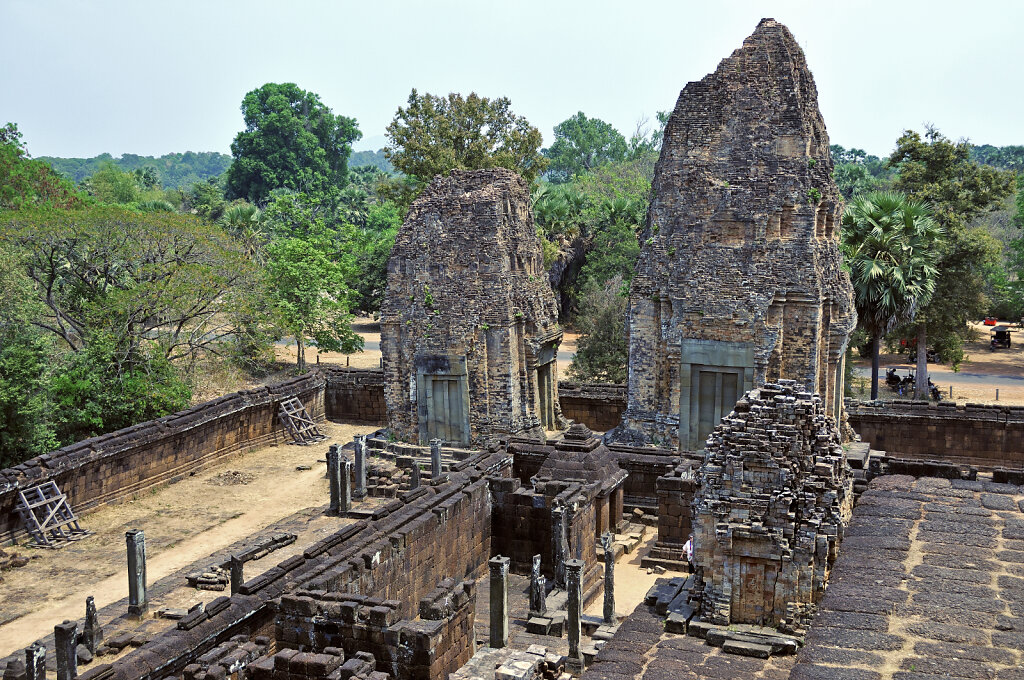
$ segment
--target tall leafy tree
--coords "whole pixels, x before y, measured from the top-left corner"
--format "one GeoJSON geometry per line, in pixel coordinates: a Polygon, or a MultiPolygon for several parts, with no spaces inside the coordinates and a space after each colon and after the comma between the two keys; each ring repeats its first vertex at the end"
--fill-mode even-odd
{"type": "Polygon", "coordinates": [[[15,123],[8,123],[0,128],[0,211],[24,209],[38,207],[69,208],[81,205],[84,197],[65,179],[58,174],[45,162],[31,159],[22,140],[22,136],[15,123]]]}
{"type": "Polygon", "coordinates": [[[625,331],[628,289],[619,275],[600,283],[592,279],[585,288],[581,303],[580,328],[581,333],[568,373],[573,380],[618,383],[624,383],[628,376],[628,340],[625,331]]]}
{"type": "Polygon", "coordinates": [[[355,120],[334,113],[322,102],[317,94],[303,90],[293,83],[268,83],[246,94],[241,106],[246,128],[235,137],[231,147],[234,160],[227,173],[227,187],[230,198],[243,198],[258,205],[264,205],[273,190],[280,188],[309,193],[329,193],[344,186],[352,142],[362,137],[355,120]]]}
{"type": "Polygon", "coordinates": [[[938,256],[936,241],[941,237],[941,229],[931,218],[925,205],[897,192],[874,192],[854,198],[844,213],[841,222],[843,251],[850,270],[859,322],[867,332],[872,341],[872,378],[871,399],[878,397],[879,346],[882,337],[897,326],[913,319],[919,307],[928,300],[935,288],[938,256]]]}
{"type": "Polygon", "coordinates": [[[1000,257],[998,246],[983,228],[969,226],[976,217],[999,206],[1015,187],[1013,173],[977,163],[971,157],[971,146],[965,141],[953,142],[929,125],[924,136],[908,129],[897,142],[897,147],[888,160],[888,165],[898,171],[895,188],[930,206],[935,219],[945,231],[945,236],[939,245],[938,276],[935,293],[928,304],[922,307],[907,330],[918,337],[919,367],[922,363],[926,342],[930,338],[943,360],[958,366],[963,357],[963,343],[972,333],[966,321],[984,314],[987,302],[984,294],[986,269],[1000,257]]]}
{"type": "Polygon", "coordinates": [[[556,183],[564,182],[577,175],[584,173],[605,163],[624,160],[628,151],[626,139],[610,124],[597,118],[589,118],[581,111],[576,115],[556,125],[554,129],[555,140],[550,148],[544,149],[543,153],[551,162],[548,172],[549,180],[556,183]]]}
{"type": "Polygon", "coordinates": [[[400,106],[387,130],[389,144],[385,149],[385,154],[395,168],[421,182],[430,182],[434,176],[447,173],[454,169],[475,169],[501,167],[517,171],[530,183],[547,168],[548,161],[539,151],[542,141],[541,133],[523,117],[513,114],[510,100],[506,97],[491,99],[472,93],[466,97],[456,93],[440,96],[419,93],[413,89],[404,108],[400,106]]]}

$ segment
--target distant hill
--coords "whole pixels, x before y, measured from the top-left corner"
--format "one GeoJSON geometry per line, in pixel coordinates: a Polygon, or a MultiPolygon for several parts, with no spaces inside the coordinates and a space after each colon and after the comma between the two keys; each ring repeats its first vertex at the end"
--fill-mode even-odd
{"type": "Polygon", "coordinates": [[[382,149],[375,151],[368,151],[370,150],[352,152],[347,165],[350,169],[365,166],[372,166],[390,174],[395,174],[395,169],[385,156],[382,149]]]}
{"type": "Polygon", "coordinates": [[[93,174],[108,160],[127,172],[149,165],[155,167],[165,188],[182,188],[194,182],[218,176],[225,172],[232,162],[232,156],[214,152],[189,152],[171,153],[158,157],[124,154],[119,158],[114,158],[108,152],[92,158],[65,158],[41,156],[37,158],[48,163],[57,171],[76,183],[93,174]]]}

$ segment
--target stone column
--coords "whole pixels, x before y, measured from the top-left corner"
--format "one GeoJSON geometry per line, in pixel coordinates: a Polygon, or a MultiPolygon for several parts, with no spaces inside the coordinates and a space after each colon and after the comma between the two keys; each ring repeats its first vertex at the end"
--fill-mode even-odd
{"type": "Polygon", "coordinates": [[[339,465],[340,467],[340,490],[339,509],[341,514],[346,513],[351,510],[353,497],[352,481],[353,463],[347,456],[341,456],[339,465]]]}
{"type": "Polygon", "coordinates": [[[128,557],[129,595],[129,605],[128,610],[130,615],[142,616],[148,609],[146,590],[147,581],[146,576],[146,561],[144,532],[140,528],[127,531],[126,536],[128,557]]]}
{"type": "Polygon", "coordinates": [[[76,652],[77,642],[77,623],[72,621],[66,621],[54,627],[57,680],[74,680],[77,676],[77,656],[76,652]]]}
{"type": "Polygon", "coordinates": [[[99,625],[97,611],[93,595],[86,598],[86,609],[85,622],[82,635],[82,642],[91,653],[95,654],[96,650],[103,638],[103,633],[102,629],[99,625]]]}
{"type": "Polygon", "coordinates": [[[506,557],[497,556],[489,560],[490,576],[490,627],[489,646],[496,649],[507,646],[509,635],[508,610],[508,575],[510,559],[506,557]]]}
{"type": "Polygon", "coordinates": [[[231,554],[229,562],[230,570],[230,593],[233,595],[239,593],[241,587],[244,582],[244,562],[235,555],[231,554]]]}
{"type": "Polygon", "coordinates": [[[441,449],[442,440],[438,439],[432,439],[430,442],[431,468],[432,480],[436,480],[440,478],[442,474],[441,449]]]}
{"type": "Polygon", "coordinates": [[[613,533],[607,532],[601,536],[602,545],[604,552],[604,591],[603,618],[605,624],[614,625],[616,622],[615,611],[614,588],[614,570],[615,564],[613,544],[613,533]]]}
{"type": "Polygon", "coordinates": [[[341,504],[341,489],[342,485],[341,468],[341,455],[337,444],[331,444],[327,453],[327,474],[329,483],[330,501],[329,514],[336,516],[342,515],[341,504]]]}
{"type": "Polygon", "coordinates": [[[367,494],[366,483],[366,448],[364,436],[357,436],[354,438],[355,454],[355,489],[353,493],[354,499],[359,500],[365,498],[367,494]]]}
{"type": "Polygon", "coordinates": [[[46,660],[46,647],[36,642],[26,649],[26,680],[46,680],[46,670],[45,666],[46,660]]]}
{"type": "Polygon", "coordinates": [[[582,659],[580,648],[582,604],[582,581],[584,561],[576,559],[565,560],[566,578],[568,595],[567,608],[567,624],[568,630],[567,634],[569,646],[569,658],[578,661],[582,659]]]}
{"type": "Polygon", "coordinates": [[[420,487],[421,483],[421,471],[418,462],[414,460],[410,472],[410,489],[415,489],[420,487]]]}
{"type": "Polygon", "coordinates": [[[565,561],[567,557],[566,525],[565,527],[566,514],[563,506],[552,507],[551,515],[552,519],[552,545],[553,567],[556,589],[565,589],[565,561]]]}
{"type": "Polygon", "coordinates": [[[530,612],[542,615],[546,613],[546,579],[541,573],[541,555],[533,555],[531,576],[530,595],[530,612]]]}

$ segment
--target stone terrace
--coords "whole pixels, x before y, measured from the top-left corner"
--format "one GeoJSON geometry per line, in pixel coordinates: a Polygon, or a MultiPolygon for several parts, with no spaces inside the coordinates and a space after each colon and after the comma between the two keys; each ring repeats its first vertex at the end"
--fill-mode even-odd
{"type": "Polygon", "coordinates": [[[583,676],[588,680],[604,678],[684,679],[709,678],[772,678],[798,680],[926,680],[971,678],[1024,679],[1024,541],[1024,486],[904,476],[888,476],[875,479],[859,500],[819,612],[808,633],[805,647],[794,658],[776,657],[765,661],[725,655],[694,637],[663,633],[663,621],[644,604],[626,621],[583,676]]]}

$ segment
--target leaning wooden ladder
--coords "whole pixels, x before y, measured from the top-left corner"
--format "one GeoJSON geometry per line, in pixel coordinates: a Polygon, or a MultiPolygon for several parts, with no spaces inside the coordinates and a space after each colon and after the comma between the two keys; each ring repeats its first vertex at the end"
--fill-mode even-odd
{"type": "Polygon", "coordinates": [[[61,492],[54,481],[51,480],[40,485],[19,492],[18,505],[17,509],[23,520],[27,530],[38,546],[52,548],[60,547],[70,541],[78,540],[92,533],[81,528],[76,517],[69,504],[66,495],[61,492]]]}
{"type": "Polygon", "coordinates": [[[280,402],[278,417],[293,438],[295,444],[306,445],[328,438],[320,432],[315,423],[297,397],[291,397],[280,402]]]}

